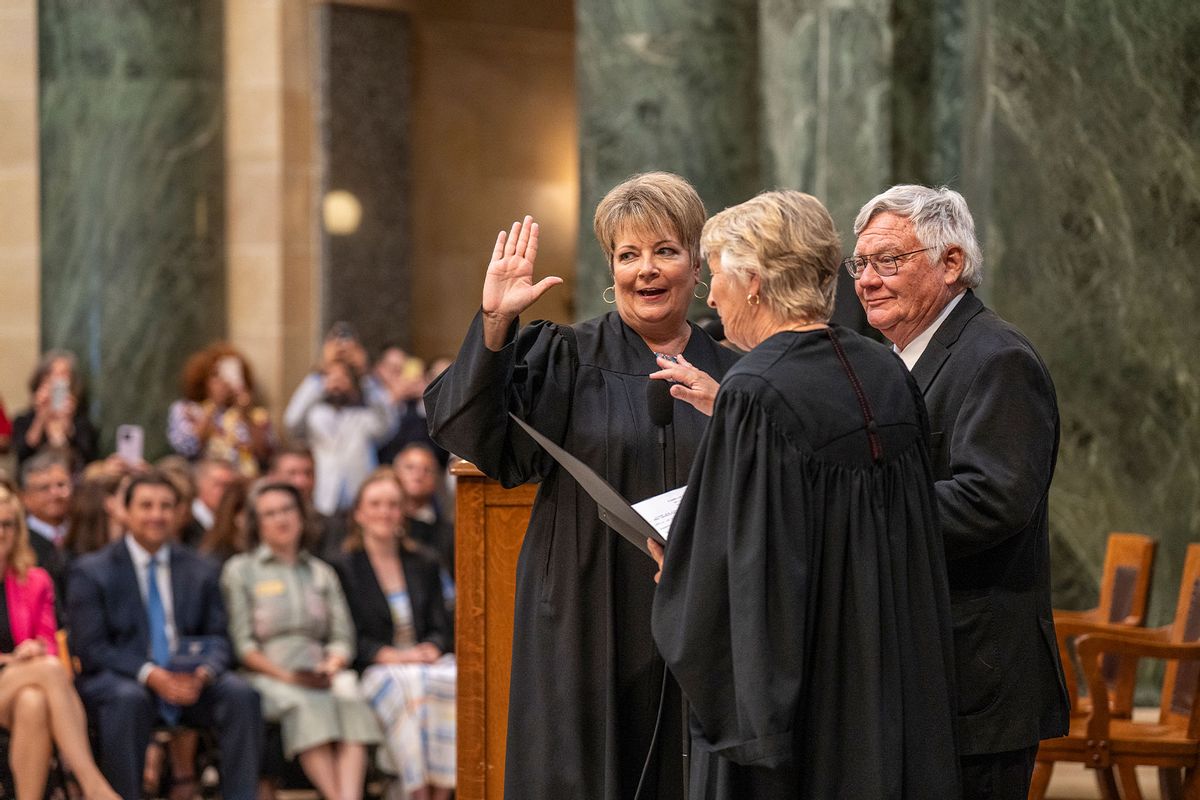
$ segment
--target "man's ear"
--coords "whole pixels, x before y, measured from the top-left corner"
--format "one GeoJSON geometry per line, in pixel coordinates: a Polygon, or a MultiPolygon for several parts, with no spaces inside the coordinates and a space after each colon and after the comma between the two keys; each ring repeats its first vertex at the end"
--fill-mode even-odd
{"type": "Polygon", "coordinates": [[[945,266],[944,281],[947,286],[952,286],[959,282],[962,274],[964,263],[964,251],[959,245],[949,245],[942,255],[942,261],[945,266]]]}

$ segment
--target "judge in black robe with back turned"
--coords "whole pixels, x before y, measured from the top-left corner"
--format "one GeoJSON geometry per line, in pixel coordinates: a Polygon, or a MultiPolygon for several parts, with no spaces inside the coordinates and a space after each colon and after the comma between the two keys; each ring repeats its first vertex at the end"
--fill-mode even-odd
{"type": "Polygon", "coordinates": [[[954,730],[953,657],[947,579],[927,448],[927,427],[919,391],[898,358],[881,345],[829,324],[840,246],[831,218],[817,199],[799,192],[769,192],[718,214],[706,225],[702,239],[713,277],[710,304],[717,308],[731,342],[753,349],[726,374],[670,535],[653,610],[653,636],[690,704],[692,737],[691,800],[884,800],[948,800],[959,796],[954,730]]]}
{"type": "Polygon", "coordinates": [[[655,352],[671,355],[690,370],[691,380],[672,389],[676,396],[703,405],[711,402],[719,379],[736,357],[686,320],[689,301],[707,288],[699,286],[699,235],[706,214],[696,191],[678,175],[651,173],[632,178],[611,191],[597,208],[595,228],[613,273],[615,312],[572,326],[539,321],[518,332],[516,317],[560,278],[532,282],[538,228],[529,217],[498,238],[485,283],[482,306],[453,365],[426,390],[425,403],[433,439],[507,485],[541,481],[518,563],[505,780],[505,797],[522,800],[630,800],[641,786],[640,799],[674,800],[683,796],[682,722],[677,689],[667,676],[649,630],[655,563],[599,521],[595,502],[506,416],[511,410],[584,461],[632,502],[684,484],[707,419],[688,403],[678,403],[662,447],[646,406],[647,375],[656,371],[655,352]],[[663,707],[656,746],[651,747],[661,703],[663,707]]]}

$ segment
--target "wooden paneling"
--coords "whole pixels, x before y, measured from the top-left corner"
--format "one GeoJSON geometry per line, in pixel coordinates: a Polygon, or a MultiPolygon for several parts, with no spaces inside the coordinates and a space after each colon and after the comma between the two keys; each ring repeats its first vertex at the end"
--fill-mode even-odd
{"type": "Polygon", "coordinates": [[[507,490],[466,463],[451,468],[457,479],[456,572],[457,576],[456,643],[458,670],[458,728],[457,797],[461,800],[500,800],[503,796],[504,764],[515,587],[516,564],[536,492],[533,485],[507,490]]]}

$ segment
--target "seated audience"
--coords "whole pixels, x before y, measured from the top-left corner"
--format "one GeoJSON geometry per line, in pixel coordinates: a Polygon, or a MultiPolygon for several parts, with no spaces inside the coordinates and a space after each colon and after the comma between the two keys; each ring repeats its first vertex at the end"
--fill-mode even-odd
{"type": "Polygon", "coordinates": [[[377,465],[375,447],[391,428],[394,417],[391,394],[373,384],[363,383],[354,363],[341,357],[326,362],[317,381],[306,380],[293,397],[285,414],[290,436],[305,436],[313,450],[316,469],[314,507],[323,514],[330,515],[348,508],[360,483],[377,465]]]}
{"type": "Polygon", "coordinates": [[[384,728],[388,771],[399,775],[406,795],[417,800],[446,800],[455,787],[456,667],[451,651],[453,642],[449,614],[442,600],[439,567],[435,555],[405,535],[404,490],[393,472],[381,468],[360,487],[354,507],[346,554],[336,563],[359,635],[355,667],[363,672],[362,689],[384,728]]]}
{"type": "Polygon", "coordinates": [[[53,742],[74,771],[86,798],[120,799],[98,770],[89,746],[85,714],[68,671],[57,657],[54,590],[48,574],[34,565],[21,503],[11,487],[0,484],[0,576],[4,613],[0,613],[0,724],[11,732],[9,756],[17,800],[42,798],[46,785],[53,742]]]}
{"type": "Polygon", "coordinates": [[[255,402],[254,376],[244,357],[228,343],[218,342],[193,355],[185,365],[182,378],[183,398],[173,403],[168,410],[168,439],[175,452],[193,461],[205,458],[231,463],[240,475],[251,478],[258,476],[269,457],[272,437],[268,412],[255,402]]]}
{"type": "Polygon", "coordinates": [[[249,680],[261,692],[265,719],[280,722],[285,756],[298,758],[304,773],[323,796],[332,800],[359,800],[362,795],[366,764],[366,745],[379,741],[379,727],[367,704],[358,697],[357,677],[347,669],[355,654],[355,632],[337,576],[331,567],[303,550],[307,514],[300,493],[289,484],[266,482],[253,489],[246,508],[249,536],[262,542],[254,551],[232,557],[223,567],[222,588],[230,613],[229,628],[235,651],[249,680]]]}
{"type": "Polygon", "coordinates": [[[97,452],[97,432],[87,415],[82,380],[74,354],[61,350],[51,350],[41,358],[29,381],[29,388],[32,400],[32,406],[12,421],[12,436],[15,442],[18,466],[22,464],[36,453],[44,449],[53,448],[68,454],[68,462],[71,472],[96,458],[97,452]]]}
{"type": "Polygon", "coordinates": [[[309,550],[327,562],[341,554],[342,543],[346,534],[344,518],[341,514],[324,515],[313,508],[313,497],[315,485],[315,460],[311,450],[305,443],[294,442],[280,446],[273,454],[268,479],[291,484],[299,491],[305,503],[313,528],[314,544],[309,550]]]}
{"type": "Polygon", "coordinates": [[[46,451],[33,456],[22,465],[20,472],[23,504],[27,513],[27,526],[30,532],[30,543],[38,563],[53,579],[58,597],[63,598],[66,563],[63,545],[68,526],[68,516],[73,490],[68,459],[56,451],[46,451]]]}
{"type": "Polygon", "coordinates": [[[448,571],[453,575],[454,563],[454,530],[452,525],[442,516],[437,492],[445,474],[433,451],[422,443],[411,443],[396,456],[393,467],[403,489],[405,497],[404,515],[408,518],[408,533],[412,538],[435,551],[448,571]]]}
{"type": "Polygon", "coordinates": [[[190,516],[179,534],[182,542],[192,547],[198,547],[207,532],[211,530],[215,522],[216,512],[224,495],[241,478],[229,462],[212,459],[203,459],[195,465],[193,482],[195,493],[189,507],[190,516]]]}
{"type": "MultiPolygon", "coordinates": [[[[134,476],[125,492],[128,535],[100,550],[77,560],[71,570],[68,616],[72,651],[81,663],[77,686],[98,733],[100,762],[107,778],[123,798],[140,797],[144,759],[155,723],[214,729],[221,756],[221,790],[223,798],[254,799],[260,759],[262,722],[258,694],[238,676],[228,671],[231,655],[216,565],[172,540],[179,497],[176,487],[158,470],[134,476]]],[[[175,774],[176,784],[194,784],[195,775],[175,774]]]]}
{"type": "Polygon", "coordinates": [[[217,507],[213,525],[205,534],[198,548],[200,553],[214,559],[222,564],[235,555],[246,552],[257,546],[257,541],[249,540],[246,522],[246,506],[249,489],[247,483],[239,480],[235,482],[226,490],[217,507]]]}

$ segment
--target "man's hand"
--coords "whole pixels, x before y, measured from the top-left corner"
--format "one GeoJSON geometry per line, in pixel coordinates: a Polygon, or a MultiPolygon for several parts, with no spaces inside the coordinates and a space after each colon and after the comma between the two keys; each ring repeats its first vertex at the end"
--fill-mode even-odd
{"type": "Polygon", "coordinates": [[[180,706],[190,706],[196,703],[203,689],[205,682],[202,672],[198,670],[193,673],[175,673],[159,667],[155,667],[149,674],[146,683],[149,688],[158,696],[169,703],[180,706]]]}

